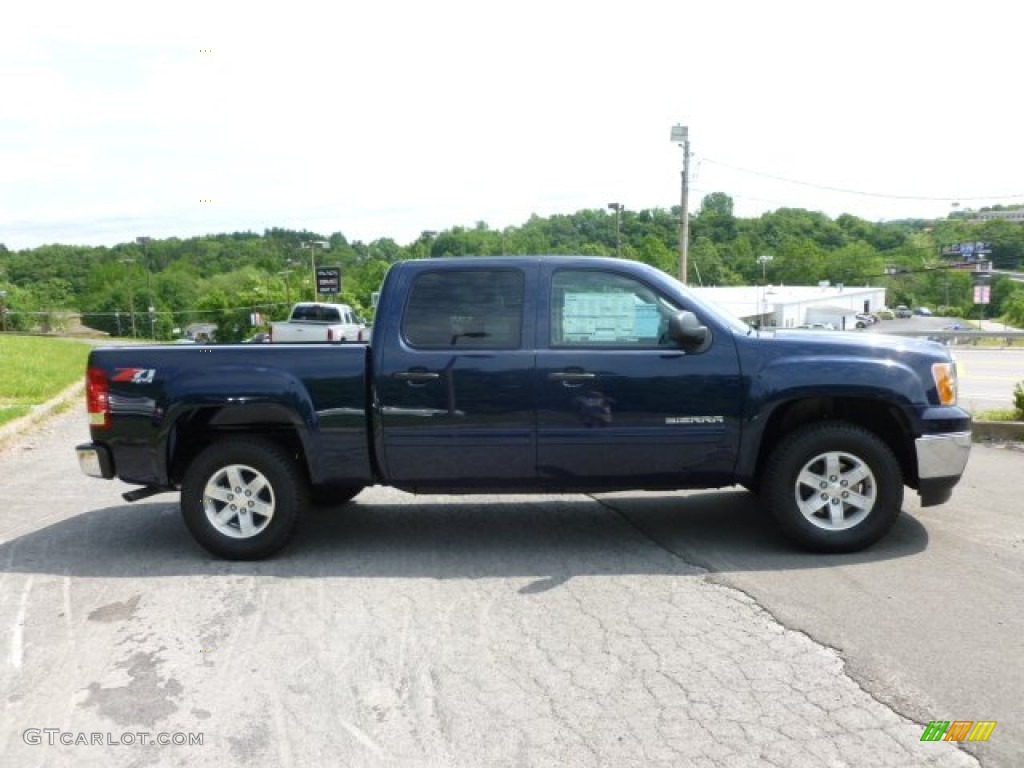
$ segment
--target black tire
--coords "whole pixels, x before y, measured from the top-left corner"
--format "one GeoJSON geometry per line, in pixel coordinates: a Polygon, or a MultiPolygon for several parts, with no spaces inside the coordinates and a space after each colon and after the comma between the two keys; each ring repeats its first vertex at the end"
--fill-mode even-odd
{"type": "Polygon", "coordinates": [[[285,448],[268,440],[247,437],[224,439],[209,446],[191,463],[183,479],[180,506],[186,526],[199,544],[214,555],[230,560],[254,560],[268,557],[283,548],[294,534],[300,516],[308,505],[309,497],[308,483],[296,462],[285,448]]]}
{"type": "Polygon", "coordinates": [[[876,542],[888,532],[900,514],[904,494],[902,473],[898,461],[888,446],[874,434],[846,422],[831,421],[806,426],[786,436],[770,456],[762,482],[763,499],[786,534],[806,549],[827,554],[858,551],[876,542]]]}

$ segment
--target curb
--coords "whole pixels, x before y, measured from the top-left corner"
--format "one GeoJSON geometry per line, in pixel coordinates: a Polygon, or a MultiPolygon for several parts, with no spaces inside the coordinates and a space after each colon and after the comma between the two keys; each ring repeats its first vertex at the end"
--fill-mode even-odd
{"type": "Polygon", "coordinates": [[[1024,422],[1004,421],[981,421],[973,420],[972,425],[972,433],[974,441],[985,440],[1008,441],[1020,440],[1024,441],[1024,422]]]}
{"type": "Polygon", "coordinates": [[[49,418],[57,409],[76,398],[82,396],[85,385],[83,380],[68,387],[56,396],[41,404],[32,406],[31,410],[28,414],[0,427],[0,450],[6,448],[8,444],[29,431],[35,426],[49,418]]]}

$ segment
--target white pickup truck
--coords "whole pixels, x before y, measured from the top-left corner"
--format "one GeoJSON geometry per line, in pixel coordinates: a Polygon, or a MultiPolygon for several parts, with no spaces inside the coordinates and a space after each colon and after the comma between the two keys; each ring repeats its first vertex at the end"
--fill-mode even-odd
{"type": "Polygon", "coordinates": [[[350,305],[340,304],[304,302],[295,304],[287,321],[272,323],[270,331],[270,341],[274,343],[358,341],[366,341],[368,334],[365,324],[359,322],[350,305]]]}

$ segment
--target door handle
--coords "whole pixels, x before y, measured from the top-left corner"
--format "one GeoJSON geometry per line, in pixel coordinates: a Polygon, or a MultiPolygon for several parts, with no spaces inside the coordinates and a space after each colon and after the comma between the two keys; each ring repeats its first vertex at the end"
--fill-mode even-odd
{"type": "Polygon", "coordinates": [[[548,375],[548,378],[553,381],[580,383],[586,381],[596,379],[596,374],[588,372],[578,371],[564,371],[562,372],[553,372],[548,375]]]}
{"type": "Polygon", "coordinates": [[[411,370],[409,371],[397,372],[392,375],[396,379],[411,382],[424,382],[438,380],[440,377],[438,373],[418,370],[411,370]]]}

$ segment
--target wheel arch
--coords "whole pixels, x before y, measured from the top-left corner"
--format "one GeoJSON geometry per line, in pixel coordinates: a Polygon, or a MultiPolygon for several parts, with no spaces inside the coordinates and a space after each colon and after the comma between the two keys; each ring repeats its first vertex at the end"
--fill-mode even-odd
{"type": "Polygon", "coordinates": [[[285,406],[273,404],[243,404],[198,407],[180,415],[170,430],[165,442],[167,475],[170,485],[179,486],[192,461],[209,446],[221,439],[246,435],[267,439],[285,448],[303,471],[308,483],[313,475],[308,459],[311,454],[308,444],[308,433],[295,413],[285,406]]]}
{"type": "Polygon", "coordinates": [[[885,443],[897,458],[906,484],[913,488],[917,488],[918,468],[912,440],[907,437],[912,434],[909,422],[901,410],[892,404],[869,398],[834,396],[797,398],[779,405],[771,413],[762,430],[757,451],[747,472],[758,486],[773,448],[788,434],[799,428],[816,422],[829,420],[846,422],[860,427],[875,435],[885,443]]]}

